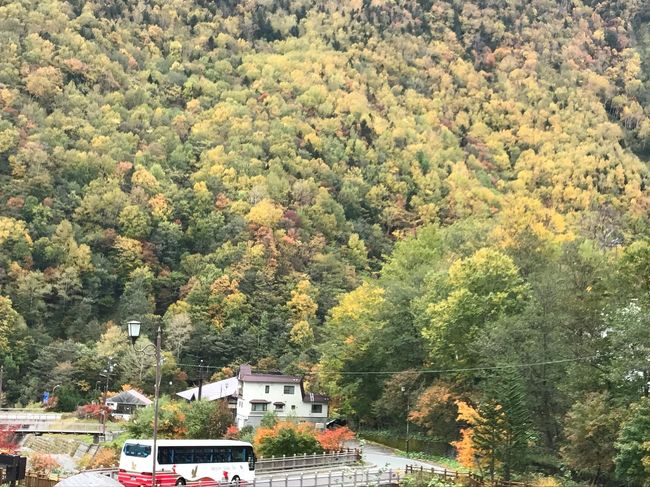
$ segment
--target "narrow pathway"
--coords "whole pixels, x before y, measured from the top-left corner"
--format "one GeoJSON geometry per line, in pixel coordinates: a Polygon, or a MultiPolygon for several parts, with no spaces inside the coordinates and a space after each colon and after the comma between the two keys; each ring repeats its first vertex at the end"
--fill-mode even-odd
{"type": "MultiPolygon", "coordinates": [[[[408,465],[421,466],[427,469],[434,468],[441,471],[445,470],[445,467],[429,462],[413,459],[398,455],[394,449],[372,442],[364,442],[362,459],[365,463],[388,469],[403,469],[408,465]]],[[[349,442],[349,448],[359,448],[359,441],[349,442]]]]}

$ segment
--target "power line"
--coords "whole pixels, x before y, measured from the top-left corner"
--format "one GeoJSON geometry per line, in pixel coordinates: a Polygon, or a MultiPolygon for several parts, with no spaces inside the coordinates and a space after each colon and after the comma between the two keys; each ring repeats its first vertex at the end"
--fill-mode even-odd
{"type": "Polygon", "coordinates": [[[180,363],[175,364],[178,366],[189,367],[199,368],[208,369],[221,369],[225,367],[223,366],[217,366],[194,364],[180,363]]]}
{"type": "Polygon", "coordinates": [[[526,368],[544,365],[549,365],[589,360],[603,357],[603,355],[595,355],[593,356],[579,357],[553,360],[536,362],[519,364],[506,364],[491,366],[439,369],[409,369],[397,371],[341,371],[336,373],[343,375],[390,375],[407,372],[424,373],[436,373],[440,374],[444,373],[467,372],[479,371],[496,370],[512,368],[526,368]]]}
{"type": "MultiPolygon", "coordinates": [[[[396,371],[382,371],[378,370],[364,371],[340,371],[336,374],[345,375],[392,375],[407,372],[412,372],[424,374],[438,374],[462,372],[471,372],[495,370],[499,370],[511,368],[527,368],[545,365],[551,365],[591,360],[601,358],[608,354],[560,359],[534,362],[530,363],[508,364],[504,364],[492,366],[488,366],[457,368],[435,369],[408,369],[396,371]]],[[[224,366],[219,366],[182,363],[177,363],[177,367],[199,368],[221,370],[224,366]]],[[[72,349],[50,345],[46,347],[51,350],[58,350],[73,353],[81,352],[84,350],[72,349]]]]}

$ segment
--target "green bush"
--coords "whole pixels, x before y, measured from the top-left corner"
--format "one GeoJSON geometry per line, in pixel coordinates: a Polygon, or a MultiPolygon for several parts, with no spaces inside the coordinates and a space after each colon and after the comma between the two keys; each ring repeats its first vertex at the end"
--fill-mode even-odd
{"type": "Polygon", "coordinates": [[[272,429],[260,428],[257,433],[255,442],[258,453],[263,457],[280,456],[285,455],[322,453],[323,449],[317,440],[313,431],[302,425],[297,425],[293,423],[284,422],[278,424],[272,429]]]}
{"type": "Polygon", "coordinates": [[[272,428],[278,423],[278,419],[277,414],[273,411],[267,411],[263,416],[261,420],[260,425],[262,428],[272,428]]]}
{"type": "Polygon", "coordinates": [[[209,439],[222,438],[228,428],[233,422],[233,416],[226,403],[222,401],[197,401],[189,404],[186,415],[187,437],[197,439],[209,439]]]}
{"type": "MultiPolygon", "coordinates": [[[[171,402],[167,396],[160,399],[158,419],[158,436],[161,438],[185,438],[187,433],[186,418],[186,406],[178,402],[171,402]]],[[[154,411],[153,405],[139,409],[131,420],[127,423],[126,428],[132,438],[151,438],[153,435],[154,411]]]]}

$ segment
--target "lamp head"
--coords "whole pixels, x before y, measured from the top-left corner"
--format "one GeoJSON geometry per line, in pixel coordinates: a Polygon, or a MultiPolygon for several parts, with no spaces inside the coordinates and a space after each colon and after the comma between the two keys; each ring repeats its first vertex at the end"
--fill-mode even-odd
{"type": "Polygon", "coordinates": [[[127,327],[128,335],[131,340],[132,344],[135,344],[135,342],[139,336],[141,327],[141,322],[140,322],[136,320],[132,320],[127,322],[127,327]]]}

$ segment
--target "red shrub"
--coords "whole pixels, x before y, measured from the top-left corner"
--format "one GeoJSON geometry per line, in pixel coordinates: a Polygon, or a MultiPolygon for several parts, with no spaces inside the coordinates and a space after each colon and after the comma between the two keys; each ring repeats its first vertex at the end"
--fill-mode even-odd
{"type": "Polygon", "coordinates": [[[17,426],[13,425],[0,425],[0,453],[9,454],[15,454],[18,452],[19,446],[16,440],[16,433],[17,426]]]}
{"type": "Polygon", "coordinates": [[[111,409],[100,404],[92,403],[94,404],[88,404],[81,406],[79,406],[75,412],[76,416],[81,419],[94,419],[101,420],[104,411],[108,415],[107,419],[110,419],[111,409]]]}
{"type": "Polygon", "coordinates": [[[240,434],[239,430],[236,425],[232,425],[228,427],[224,436],[227,439],[232,439],[237,440],[240,438],[240,434]]]}
{"type": "Polygon", "coordinates": [[[346,426],[336,428],[324,430],[317,435],[317,439],[323,448],[328,451],[337,451],[342,449],[345,441],[352,440],[356,435],[346,426]]]}

